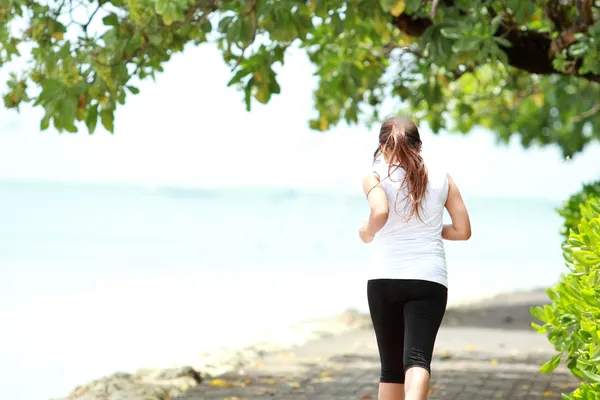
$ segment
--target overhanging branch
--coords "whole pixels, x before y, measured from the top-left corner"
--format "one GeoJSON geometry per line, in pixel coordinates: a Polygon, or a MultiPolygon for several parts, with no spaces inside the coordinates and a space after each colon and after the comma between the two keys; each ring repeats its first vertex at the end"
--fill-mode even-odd
{"type": "MultiPolygon", "coordinates": [[[[575,70],[564,71],[560,71],[554,68],[551,47],[553,42],[548,34],[532,31],[524,31],[517,29],[511,29],[501,26],[496,35],[504,37],[511,42],[512,46],[508,48],[503,49],[507,55],[509,64],[514,67],[531,73],[544,75],[553,74],[559,74],[567,76],[574,76],[594,82],[600,82],[600,75],[590,74],[578,74],[575,70]]],[[[431,19],[423,17],[417,17],[403,14],[394,18],[392,23],[409,36],[418,37],[422,36],[432,23],[431,19]]]]}

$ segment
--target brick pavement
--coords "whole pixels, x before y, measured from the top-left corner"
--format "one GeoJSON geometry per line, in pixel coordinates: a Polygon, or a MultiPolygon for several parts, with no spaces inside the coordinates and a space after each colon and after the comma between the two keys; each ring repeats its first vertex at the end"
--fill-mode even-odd
{"type": "MultiPolygon", "coordinates": [[[[346,355],[333,357],[310,368],[303,375],[291,376],[263,375],[259,373],[233,374],[223,376],[216,382],[228,387],[212,387],[210,381],[199,386],[175,400],[246,400],[269,399],[298,400],[361,400],[376,399],[378,375],[378,359],[372,356],[358,355],[346,355]]],[[[578,382],[566,369],[560,369],[549,375],[539,373],[539,366],[547,359],[547,355],[491,359],[474,354],[467,356],[446,358],[442,356],[436,356],[433,363],[432,387],[429,400],[461,400],[514,399],[524,400],[539,399],[561,399],[561,393],[568,393],[578,386],[578,382]]]]}

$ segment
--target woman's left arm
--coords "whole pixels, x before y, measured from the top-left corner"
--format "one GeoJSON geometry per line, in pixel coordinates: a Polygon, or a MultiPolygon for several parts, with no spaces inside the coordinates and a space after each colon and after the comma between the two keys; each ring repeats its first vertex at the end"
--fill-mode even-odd
{"type": "Polygon", "coordinates": [[[369,244],[374,238],[376,233],[380,231],[386,223],[389,215],[389,206],[386,194],[380,183],[380,179],[378,175],[374,173],[370,173],[363,178],[363,189],[368,200],[370,208],[370,215],[368,221],[366,221],[360,229],[359,234],[362,241],[369,244]]]}

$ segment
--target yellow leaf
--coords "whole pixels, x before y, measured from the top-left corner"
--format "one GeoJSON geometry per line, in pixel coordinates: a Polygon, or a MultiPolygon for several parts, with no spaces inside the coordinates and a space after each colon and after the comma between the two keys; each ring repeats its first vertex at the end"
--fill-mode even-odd
{"type": "Polygon", "coordinates": [[[541,93],[537,93],[537,94],[532,95],[532,99],[537,106],[540,107],[543,105],[543,96],[541,93]]]}
{"type": "Polygon", "coordinates": [[[547,391],[543,393],[543,396],[546,397],[550,397],[554,394],[550,391],[547,391]]]}
{"type": "Polygon", "coordinates": [[[265,382],[270,385],[274,385],[276,384],[276,380],[272,379],[269,379],[265,382]]]}
{"type": "Polygon", "coordinates": [[[321,116],[320,121],[319,128],[321,131],[325,131],[327,129],[328,125],[327,118],[326,120],[325,116],[321,116]]]}
{"type": "Polygon", "coordinates": [[[300,386],[301,385],[297,382],[292,382],[288,384],[290,385],[289,386],[293,387],[294,388],[299,388],[300,386]]]}
{"type": "Polygon", "coordinates": [[[472,345],[467,345],[465,348],[466,351],[474,351],[478,349],[476,346],[472,345]]]}
{"type": "Polygon", "coordinates": [[[394,7],[390,11],[392,15],[396,17],[400,15],[404,12],[405,8],[405,4],[404,0],[399,0],[394,7]]]}
{"type": "Polygon", "coordinates": [[[209,385],[215,387],[225,387],[227,388],[235,386],[233,384],[222,379],[217,379],[219,378],[215,379],[214,379],[209,382],[209,385]]]}
{"type": "Polygon", "coordinates": [[[332,376],[331,372],[327,371],[324,371],[320,373],[320,376],[323,377],[330,377],[332,376]]]}
{"type": "Polygon", "coordinates": [[[61,32],[54,32],[51,36],[57,40],[62,40],[64,38],[64,34],[61,32]]]}
{"type": "Polygon", "coordinates": [[[490,363],[495,366],[499,364],[497,363],[499,363],[497,359],[492,359],[491,358],[490,363]]]}
{"type": "Polygon", "coordinates": [[[264,82],[264,77],[262,73],[263,72],[255,72],[253,75],[257,82],[261,83],[264,82]]]}
{"type": "Polygon", "coordinates": [[[267,85],[266,87],[264,84],[256,94],[255,96],[258,101],[264,104],[267,103],[267,99],[269,94],[267,85]]]}

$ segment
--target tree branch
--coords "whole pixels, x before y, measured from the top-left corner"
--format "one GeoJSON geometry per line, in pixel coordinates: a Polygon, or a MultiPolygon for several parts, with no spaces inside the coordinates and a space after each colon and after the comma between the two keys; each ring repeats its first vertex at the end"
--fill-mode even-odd
{"type": "Polygon", "coordinates": [[[580,122],[600,112],[600,103],[597,103],[590,109],[585,112],[584,112],[579,115],[572,118],[571,118],[569,122],[574,123],[580,122]]]}
{"type": "MultiPolygon", "coordinates": [[[[496,35],[504,37],[511,42],[512,46],[507,48],[502,48],[508,57],[509,65],[528,72],[543,75],[554,74],[558,74],[566,76],[576,76],[594,82],[600,82],[600,75],[590,73],[581,75],[574,70],[566,71],[560,71],[554,68],[553,62],[552,40],[549,34],[539,32],[516,29],[501,25],[496,35]]],[[[433,23],[430,18],[416,17],[410,15],[402,14],[392,19],[392,23],[409,36],[420,37],[433,23]]]]}
{"type": "Polygon", "coordinates": [[[593,0],[577,0],[575,1],[577,13],[577,19],[580,26],[586,27],[591,25],[594,23],[592,6],[593,4],[593,0]]]}

